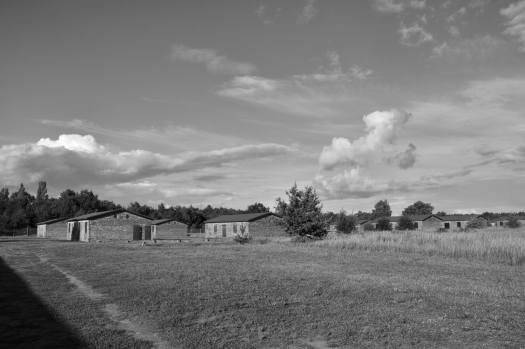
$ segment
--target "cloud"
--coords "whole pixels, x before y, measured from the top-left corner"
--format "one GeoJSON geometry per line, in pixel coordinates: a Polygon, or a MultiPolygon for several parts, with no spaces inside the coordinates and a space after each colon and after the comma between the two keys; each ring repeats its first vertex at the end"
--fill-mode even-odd
{"type": "Polygon", "coordinates": [[[270,158],[295,152],[293,148],[273,143],[254,145],[246,145],[238,147],[202,152],[191,151],[175,155],[164,155],[143,150],[136,150],[114,153],[96,142],[95,138],[89,135],[85,136],[73,135],[61,135],[58,140],[42,139],[36,143],[3,146],[0,150],[0,171],[2,175],[3,184],[11,185],[22,182],[27,183],[35,183],[41,180],[52,180],[65,185],[106,184],[124,183],[142,180],[155,176],[192,171],[198,169],[218,167],[235,162],[256,159],[270,158]]]}
{"type": "MultiPolygon", "coordinates": [[[[465,61],[473,61],[471,60],[481,61],[495,55],[500,55],[504,53],[506,46],[504,41],[493,37],[489,35],[484,36],[479,36],[471,39],[457,40],[450,43],[444,42],[440,45],[433,48],[433,58],[443,58],[452,61],[456,61],[460,60],[465,61]]],[[[455,34],[452,29],[451,34],[455,34]]]]}
{"type": "Polygon", "coordinates": [[[209,71],[216,73],[221,73],[239,75],[244,75],[251,74],[258,70],[254,64],[233,61],[224,56],[218,56],[215,51],[208,49],[196,49],[188,47],[184,45],[174,45],[172,51],[172,59],[200,63],[204,63],[209,71]]]}
{"type": "Polygon", "coordinates": [[[377,11],[391,13],[398,13],[403,12],[405,8],[403,3],[398,1],[392,0],[375,0],[374,2],[374,6],[377,11]]]}
{"type": "Polygon", "coordinates": [[[482,8],[487,4],[489,0],[471,0],[468,5],[470,8],[474,9],[478,8],[482,8]]]}
{"type": "Polygon", "coordinates": [[[462,7],[457,11],[453,13],[447,18],[447,22],[451,23],[456,21],[461,18],[467,14],[467,11],[465,7],[462,7]]]}
{"type": "Polygon", "coordinates": [[[313,181],[314,185],[324,199],[329,200],[338,200],[352,198],[369,198],[376,195],[397,192],[406,192],[432,189],[449,186],[457,184],[456,179],[470,174],[472,170],[466,169],[441,173],[437,173],[430,175],[423,175],[415,178],[398,180],[374,180],[362,174],[362,168],[356,168],[347,170],[332,176],[328,176],[324,174],[318,174],[313,181]]]}
{"type": "Polygon", "coordinates": [[[455,37],[459,37],[460,35],[459,29],[455,26],[450,26],[448,29],[449,33],[453,36],[455,37]]]}
{"type": "Polygon", "coordinates": [[[388,164],[397,164],[399,168],[403,169],[407,169],[413,167],[416,161],[417,157],[416,150],[416,146],[411,143],[410,142],[409,147],[409,148],[393,157],[387,159],[388,164]]]}
{"type": "Polygon", "coordinates": [[[339,166],[347,166],[358,167],[366,165],[372,156],[390,149],[392,144],[396,141],[398,132],[410,119],[412,114],[402,110],[393,109],[389,111],[376,111],[363,117],[366,127],[367,135],[363,136],[352,143],[347,138],[334,138],[331,145],[324,147],[319,158],[319,164],[323,170],[332,170],[339,166]]]}
{"type": "Polygon", "coordinates": [[[402,37],[401,41],[402,44],[408,46],[413,46],[414,47],[426,42],[432,41],[434,40],[432,35],[424,30],[418,23],[414,23],[411,27],[406,27],[403,23],[399,31],[402,37]]]}
{"type": "Polygon", "coordinates": [[[506,23],[507,29],[503,33],[513,36],[517,36],[519,41],[523,44],[520,49],[523,52],[525,52],[525,0],[521,0],[511,4],[507,7],[500,10],[500,14],[508,19],[506,23]]]}
{"type": "Polygon", "coordinates": [[[312,117],[322,117],[334,114],[334,109],[332,105],[337,99],[332,96],[321,92],[302,83],[296,79],[282,80],[276,80],[255,76],[245,76],[241,77],[236,77],[231,81],[223,85],[217,93],[221,96],[235,99],[259,105],[286,113],[312,117]]]}
{"type": "Polygon", "coordinates": [[[316,0],[306,0],[306,4],[303,8],[297,19],[296,23],[299,24],[304,24],[310,21],[319,11],[315,8],[314,3],[315,5],[316,0]]]}
{"type": "Polygon", "coordinates": [[[364,70],[358,66],[356,65],[355,65],[350,69],[351,75],[360,80],[366,80],[372,73],[373,75],[373,71],[369,69],[364,70]]]}

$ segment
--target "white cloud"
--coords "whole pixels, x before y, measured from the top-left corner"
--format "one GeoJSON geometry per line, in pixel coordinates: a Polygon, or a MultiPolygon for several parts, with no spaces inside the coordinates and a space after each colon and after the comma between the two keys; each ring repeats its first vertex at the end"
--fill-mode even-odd
{"type": "Polygon", "coordinates": [[[422,1],[414,0],[410,0],[409,5],[413,8],[418,9],[422,9],[426,8],[426,0],[420,0],[422,1]]]}
{"type": "Polygon", "coordinates": [[[204,63],[209,71],[216,73],[220,73],[240,75],[245,75],[253,73],[258,70],[254,64],[233,61],[224,56],[218,56],[214,50],[206,49],[196,49],[188,47],[184,45],[173,45],[172,58],[176,60],[189,61],[191,62],[204,63]]]}
{"type": "Polygon", "coordinates": [[[501,9],[500,14],[508,19],[506,23],[507,29],[503,32],[506,34],[519,37],[517,38],[523,44],[520,51],[525,52],[525,0],[521,0],[513,3],[508,6],[508,7],[501,9]]]}
{"type": "Polygon", "coordinates": [[[487,4],[489,0],[471,0],[468,5],[469,7],[474,9],[477,8],[482,8],[487,4]]]}
{"type": "Polygon", "coordinates": [[[255,12],[258,18],[263,18],[267,11],[267,6],[263,4],[261,4],[257,9],[255,12]]]}
{"type": "Polygon", "coordinates": [[[418,23],[414,23],[411,27],[406,27],[403,23],[399,31],[402,36],[401,43],[408,46],[419,46],[420,44],[434,40],[432,35],[424,30],[418,23]]]}
{"type": "Polygon", "coordinates": [[[57,141],[42,139],[36,143],[3,146],[0,150],[0,168],[3,184],[28,183],[35,183],[41,180],[52,180],[65,185],[104,184],[127,183],[156,176],[190,171],[203,168],[220,167],[227,164],[254,159],[270,158],[295,152],[291,147],[277,144],[244,145],[239,147],[203,152],[192,151],[176,155],[164,155],[143,150],[137,150],[115,153],[110,152],[106,147],[99,145],[92,136],[62,135],[57,141]]]}
{"type": "Polygon", "coordinates": [[[449,33],[453,36],[455,37],[459,37],[460,35],[459,29],[455,26],[450,26],[448,29],[449,33]]]}
{"type": "Polygon", "coordinates": [[[393,0],[375,0],[374,2],[374,6],[377,10],[381,12],[394,13],[399,13],[404,11],[404,5],[402,2],[393,0]]]}
{"type": "Polygon", "coordinates": [[[372,73],[373,75],[373,71],[369,69],[364,70],[358,66],[356,65],[354,65],[350,70],[351,75],[355,77],[360,80],[366,80],[372,73]]]}
{"type": "Polygon", "coordinates": [[[398,180],[375,180],[362,173],[362,168],[355,168],[350,170],[346,170],[332,176],[324,174],[318,174],[315,178],[313,182],[322,197],[328,200],[336,200],[352,198],[368,198],[376,195],[397,192],[407,192],[433,189],[457,184],[457,178],[463,177],[468,175],[473,171],[467,169],[458,171],[454,171],[429,175],[425,175],[414,178],[398,180]]]}
{"type": "Polygon", "coordinates": [[[376,111],[363,117],[366,127],[367,135],[360,138],[352,143],[347,138],[334,138],[331,145],[324,147],[319,158],[319,164],[323,170],[332,170],[339,166],[345,166],[360,167],[366,165],[372,157],[378,154],[390,150],[391,146],[396,140],[398,132],[410,119],[412,115],[406,111],[393,109],[389,111],[376,111]]]}
{"type": "Polygon", "coordinates": [[[306,4],[303,8],[297,19],[296,23],[299,24],[304,24],[310,21],[319,11],[315,8],[314,3],[315,5],[316,0],[306,0],[306,4]]]}
{"type": "Polygon", "coordinates": [[[467,14],[467,11],[465,7],[462,7],[457,11],[453,13],[447,18],[447,22],[452,23],[450,22],[454,22],[461,18],[467,14]]]}

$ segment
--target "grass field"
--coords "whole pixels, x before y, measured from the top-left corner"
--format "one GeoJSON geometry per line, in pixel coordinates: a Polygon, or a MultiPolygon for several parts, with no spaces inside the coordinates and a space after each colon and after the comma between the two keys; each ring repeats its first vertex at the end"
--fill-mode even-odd
{"type": "Polygon", "coordinates": [[[228,243],[199,244],[187,243],[151,246],[136,244],[96,244],[44,240],[35,238],[11,237],[0,239],[0,348],[67,348],[82,347],[105,348],[467,348],[525,348],[525,267],[488,259],[463,258],[389,248],[373,249],[340,248],[332,242],[296,246],[282,241],[241,246],[228,243]]]}

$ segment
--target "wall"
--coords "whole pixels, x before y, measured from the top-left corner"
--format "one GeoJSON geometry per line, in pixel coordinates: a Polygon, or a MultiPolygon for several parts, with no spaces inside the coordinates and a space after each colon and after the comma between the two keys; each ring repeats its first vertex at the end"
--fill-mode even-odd
{"type": "Polygon", "coordinates": [[[436,230],[443,227],[443,222],[439,219],[435,217],[431,217],[421,222],[420,223],[420,228],[436,230]]]}
{"type": "MultiPolygon", "coordinates": [[[[117,215],[117,219],[112,216],[91,220],[89,226],[88,241],[92,242],[98,240],[108,241],[123,240],[133,240],[133,225],[151,225],[151,220],[127,213],[122,213],[117,215]],[[129,218],[125,219],[127,214],[129,218]]],[[[144,239],[144,231],[142,236],[144,239]]]]}
{"type": "MultiPolygon", "coordinates": [[[[67,239],[67,223],[64,221],[60,222],[45,225],[45,237],[48,238],[58,239],[65,240],[67,239]]],[[[44,225],[38,225],[39,228],[44,225]]]]}
{"type": "Polygon", "coordinates": [[[250,223],[246,222],[231,222],[229,223],[205,223],[205,237],[218,238],[222,237],[222,226],[225,225],[226,227],[226,233],[228,238],[232,238],[237,235],[241,233],[240,226],[246,226],[245,234],[250,234],[250,223]],[[214,231],[215,224],[217,227],[217,232],[214,231]],[[234,232],[234,225],[236,225],[236,232],[234,232]]]}
{"type": "Polygon", "coordinates": [[[264,237],[285,236],[289,236],[284,229],[284,225],[282,225],[282,219],[274,216],[270,216],[250,223],[249,228],[249,232],[252,237],[264,237]]]}
{"type": "Polygon", "coordinates": [[[177,222],[170,222],[160,225],[156,225],[156,232],[154,235],[152,232],[152,236],[155,235],[154,238],[165,238],[176,237],[187,236],[188,232],[188,228],[185,224],[177,222]]]}

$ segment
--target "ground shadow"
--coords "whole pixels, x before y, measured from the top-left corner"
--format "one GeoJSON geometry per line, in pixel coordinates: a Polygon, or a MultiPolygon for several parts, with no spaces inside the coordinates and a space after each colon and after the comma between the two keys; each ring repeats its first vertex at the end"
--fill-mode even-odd
{"type": "Polygon", "coordinates": [[[0,258],[0,348],[87,348],[88,346],[76,337],[72,329],[66,324],[55,316],[52,312],[31,290],[26,282],[0,258]]]}

